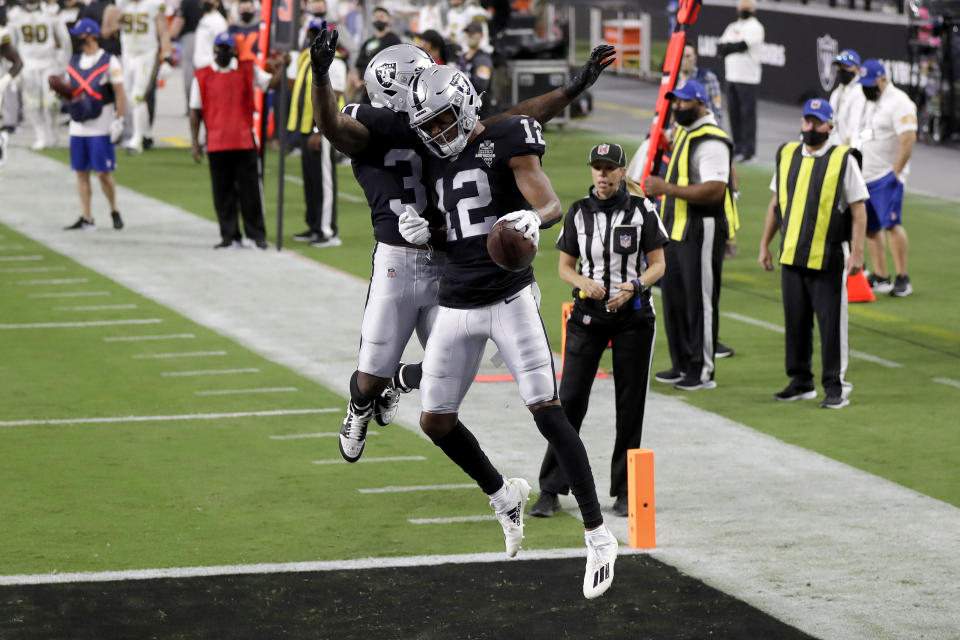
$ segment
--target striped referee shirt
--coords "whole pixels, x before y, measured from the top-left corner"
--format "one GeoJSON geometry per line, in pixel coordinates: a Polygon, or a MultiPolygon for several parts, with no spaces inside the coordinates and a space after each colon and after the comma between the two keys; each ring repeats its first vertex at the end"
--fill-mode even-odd
{"type": "Polygon", "coordinates": [[[571,205],[564,219],[563,227],[556,245],[558,249],[579,259],[578,272],[606,288],[609,297],[619,284],[638,278],[646,268],[644,257],[647,252],[663,247],[668,241],[668,236],[653,203],[647,199],[629,193],[623,183],[617,193],[607,200],[598,199],[592,186],[589,195],[571,205]]]}

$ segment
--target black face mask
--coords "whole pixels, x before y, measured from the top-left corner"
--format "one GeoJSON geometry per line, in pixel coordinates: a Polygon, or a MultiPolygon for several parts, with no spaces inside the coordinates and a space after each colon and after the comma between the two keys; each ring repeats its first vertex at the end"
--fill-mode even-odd
{"type": "Polygon", "coordinates": [[[251,22],[254,18],[256,14],[253,12],[241,12],[240,15],[242,21],[247,23],[251,22]]]}
{"type": "Polygon", "coordinates": [[[801,132],[803,142],[807,145],[814,148],[818,147],[824,143],[829,137],[829,132],[822,132],[811,129],[811,130],[801,132]]]}
{"type": "Polygon", "coordinates": [[[874,101],[878,100],[880,96],[880,91],[879,87],[875,86],[868,87],[864,86],[862,90],[867,100],[874,101]]]}
{"type": "Polygon", "coordinates": [[[215,60],[218,66],[225,68],[229,66],[234,54],[230,49],[223,47],[218,47],[215,52],[215,60]]]}
{"type": "Polygon", "coordinates": [[[676,122],[682,126],[688,126],[698,119],[698,108],[694,106],[688,109],[682,110],[675,110],[674,115],[676,122]]]}
{"type": "Polygon", "coordinates": [[[837,69],[837,77],[841,85],[845,85],[849,83],[857,75],[855,71],[844,69],[837,69]]]}
{"type": "Polygon", "coordinates": [[[741,19],[747,19],[753,16],[753,12],[752,12],[748,10],[740,10],[742,11],[738,11],[738,17],[741,19]]]}
{"type": "Polygon", "coordinates": [[[207,13],[214,9],[215,5],[213,2],[204,2],[203,1],[202,6],[204,13],[207,13]]]}
{"type": "Polygon", "coordinates": [[[382,31],[386,29],[390,24],[385,21],[374,21],[372,24],[375,30],[382,31]]]}

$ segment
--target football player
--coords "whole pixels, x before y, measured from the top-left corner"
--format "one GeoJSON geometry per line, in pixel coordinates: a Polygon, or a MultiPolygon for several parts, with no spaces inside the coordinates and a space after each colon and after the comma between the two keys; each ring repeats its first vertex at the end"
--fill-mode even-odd
{"type": "Polygon", "coordinates": [[[24,66],[17,50],[14,46],[9,32],[5,26],[0,25],[0,168],[5,163],[7,155],[8,132],[6,130],[8,123],[4,123],[4,97],[8,90],[15,91],[9,87],[24,66]]]}
{"type": "MultiPolygon", "coordinates": [[[[394,419],[401,394],[419,386],[420,365],[401,366],[399,359],[414,330],[424,345],[435,315],[440,273],[445,257],[433,248],[429,226],[438,231],[444,224],[441,214],[428,201],[423,172],[423,159],[430,156],[410,127],[406,112],[408,83],[424,69],[435,65],[425,51],[408,44],[389,47],[370,60],[363,77],[372,105],[350,104],[339,113],[327,73],[337,50],[338,31],[323,30],[310,47],[314,86],[312,94],[316,125],[335,147],[352,159],[354,173],[367,198],[371,210],[375,241],[373,271],[361,329],[361,342],[358,367],[350,381],[351,398],[340,434],[340,451],[345,460],[355,462],[363,454],[367,426],[372,417],[383,426],[394,419]],[[409,204],[420,217],[411,220],[416,242],[406,240],[400,233],[399,220],[409,204]]],[[[613,62],[613,47],[603,46],[595,48],[588,63],[565,87],[517,105],[516,112],[524,111],[543,121],[561,112],[573,98],[595,82],[601,71],[613,62]]]]}
{"type": "Polygon", "coordinates": [[[31,148],[37,150],[56,145],[55,117],[59,110],[59,100],[48,84],[48,77],[62,71],[58,66],[58,47],[70,48],[70,38],[56,12],[56,6],[34,0],[26,0],[23,5],[11,8],[8,12],[8,26],[23,61],[23,69],[20,80],[24,114],[35,131],[35,141],[31,148]]]}
{"type": "Polygon", "coordinates": [[[438,161],[430,162],[427,172],[446,220],[447,262],[441,275],[438,312],[424,353],[421,387],[421,429],[487,493],[503,529],[509,557],[516,553],[523,538],[523,511],[531,487],[522,477],[505,480],[484,454],[476,439],[457,418],[460,406],[477,373],[487,340],[494,341],[541,433],[546,437],[578,502],[583,518],[588,555],[583,585],[583,596],[593,599],[605,592],[612,582],[618,542],[605,527],[585,447],[561,407],[557,391],[553,356],[538,308],[532,266],[513,273],[495,265],[486,248],[487,235],[496,222],[505,221],[538,245],[540,227],[561,219],[562,207],[540,163],[546,147],[539,121],[527,116],[509,116],[486,126],[477,119],[481,101],[465,74],[449,66],[427,69],[411,83],[408,112],[411,126],[438,161]]]}
{"type": "Polygon", "coordinates": [[[125,146],[128,153],[137,154],[143,151],[143,139],[152,137],[149,128],[149,114],[146,97],[155,81],[159,63],[171,64],[171,43],[168,31],[163,0],[118,0],[117,5],[120,12],[121,43],[123,55],[124,85],[127,89],[131,106],[132,124],[132,133],[125,146]]]}

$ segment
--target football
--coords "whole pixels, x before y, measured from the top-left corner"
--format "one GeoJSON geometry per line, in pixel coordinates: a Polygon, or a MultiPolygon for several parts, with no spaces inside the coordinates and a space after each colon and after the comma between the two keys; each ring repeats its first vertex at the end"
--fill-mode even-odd
{"type": "Polygon", "coordinates": [[[516,221],[505,222],[501,220],[497,222],[489,232],[487,240],[487,249],[493,261],[502,268],[509,271],[521,271],[530,266],[536,256],[537,250],[531,239],[524,238],[523,233],[514,228],[516,221]]]}
{"type": "Polygon", "coordinates": [[[72,98],[73,90],[70,82],[66,80],[63,76],[57,75],[50,75],[48,78],[49,87],[64,99],[69,100],[72,98]]]}

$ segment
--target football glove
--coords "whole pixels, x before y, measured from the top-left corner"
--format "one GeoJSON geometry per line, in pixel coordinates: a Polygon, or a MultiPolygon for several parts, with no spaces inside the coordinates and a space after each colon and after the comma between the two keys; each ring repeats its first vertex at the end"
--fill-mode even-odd
{"type": "Polygon", "coordinates": [[[157,73],[157,84],[163,84],[170,75],[172,71],[172,67],[170,63],[165,60],[159,67],[157,73]]]}
{"type": "Polygon", "coordinates": [[[525,238],[532,239],[534,246],[539,246],[539,228],[542,221],[535,211],[531,210],[520,210],[505,215],[497,221],[510,222],[515,221],[514,228],[522,232],[525,238]]]}
{"type": "Polygon", "coordinates": [[[602,72],[616,60],[616,49],[610,45],[599,45],[593,49],[589,58],[582,68],[575,73],[567,82],[563,88],[564,94],[571,100],[594,84],[602,72]]]}
{"type": "Polygon", "coordinates": [[[329,30],[325,27],[321,32],[314,40],[310,48],[310,55],[312,71],[312,83],[317,86],[322,86],[329,81],[328,71],[337,52],[338,31],[334,30],[329,30]]]}
{"type": "Polygon", "coordinates": [[[399,216],[399,228],[401,235],[405,241],[415,245],[422,245],[427,243],[430,238],[430,233],[427,220],[423,219],[412,206],[406,204],[406,209],[404,213],[399,216]]]}
{"type": "Polygon", "coordinates": [[[110,124],[110,140],[112,144],[117,144],[122,136],[124,128],[123,118],[118,117],[110,124]]]}

